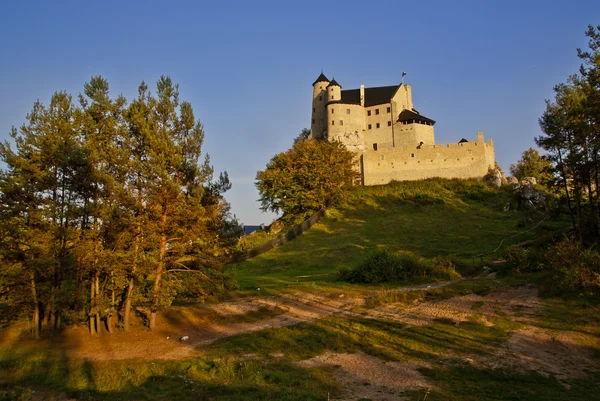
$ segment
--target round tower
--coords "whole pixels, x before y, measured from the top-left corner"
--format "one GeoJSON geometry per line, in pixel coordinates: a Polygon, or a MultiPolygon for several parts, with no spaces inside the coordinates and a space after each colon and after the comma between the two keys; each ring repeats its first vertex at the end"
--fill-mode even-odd
{"type": "Polygon", "coordinates": [[[341,99],[341,91],[342,87],[334,79],[326,86],[328,98],[328,102],[336,101],[340,101],[341,99]]]}
{"type": "Polygon", "coordinates": [[[327,122],[327,110],[326,105],[328,101],[327,85],[331,82],[329,80],[322,72],[313,84],[313,93],[311,131],[313,139],[322,139],[326,138],[327,122]]]}

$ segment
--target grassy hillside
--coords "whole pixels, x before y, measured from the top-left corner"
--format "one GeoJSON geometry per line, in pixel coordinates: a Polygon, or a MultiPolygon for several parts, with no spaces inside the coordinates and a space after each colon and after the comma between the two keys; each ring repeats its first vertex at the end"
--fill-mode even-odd
{"type": "MultiPolygon", "coordinates": [[[[396,182],[385,186],[361,187],[354,189],[346,202],[337,208],[328,210],[327,215],[316,225],[297,239],[262,255],[232,266],[242,289],[248,289],[258,286],[272,288],[296,282],[296,276],[335,273],[340,267],[353,266],[364,258],[365,254],[378,249],[386,249],[411,253],[427,258],[443,255],[452,255],[470,263],[472,255],[493,251],[504,238],[522,232],[535,225],[543,216],[516,211],[513,196],[508,189],[498,190],[477,181],[432,179],[418,182],[396,182]],[[511,204],[509,211],[504,211],[507,204],[511,204]]],[[[566,227],[565,222],[548,220],[536,229],[515,239],[519,241],[539,235],[541,231],[566,227]]],[[[314,281],[333,281],[335,274],[310,279],[314,281]]]]}

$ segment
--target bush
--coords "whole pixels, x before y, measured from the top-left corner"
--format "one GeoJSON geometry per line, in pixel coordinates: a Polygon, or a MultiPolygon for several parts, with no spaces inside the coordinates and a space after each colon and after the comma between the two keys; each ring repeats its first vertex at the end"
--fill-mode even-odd
{"type": "Polygon", "coordinates": [[[507,265],[506,272],[514,274],[518,274],[543,270],[544,266],[543,260],[544,258],[541,252],[532,248],[526,249],[517,245],[511,245],[506,248],[503,255],[507,265]]]}
{"type": "Polygon", "coordinates": [[[548,249],[546,256],[548,267],[552,274],[552,283],[557,289],[564,290],[591,290],[596,292],[600,291],[600,255],[597,250],[585,249],[577,242],[565,239],[548,249]]]}
{"type": "Polygon", "coordinates": [[[456,277],[457,273],[454,269],[454,264],[450,259],[443,257],[437,257],[431,263],[411,255],[399,255],[385,250],[376,252],[368,256],[364,261],[354,268],[343,268],[338,273],[338,280],[353,283],[359,283],[372,284],[393,281],[400,281],[412,278],[441,277],[456,277]]]}

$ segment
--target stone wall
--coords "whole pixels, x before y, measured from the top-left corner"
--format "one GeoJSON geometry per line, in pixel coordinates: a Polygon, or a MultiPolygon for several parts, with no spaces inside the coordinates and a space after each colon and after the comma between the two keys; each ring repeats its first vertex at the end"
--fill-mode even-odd
{"type": "Polygon", "coordinates": [[[354,152],[360,152],[364,151],[364,138],[365,112],[363,107],[359,105],[335,103],[327,106],[328,134],[328,140],[333,141],[340,141],[350,150],[354,152]]]}
{"type": "Polygon", "coordinates": [[[393,180],[403,181],[408,180],[417,180],[435,177],[452,178],[481,178],[487,173],[488,169],[494,166],[495,160],[493,143],[490,138],[487,144],[482,141],[443,145],[424,145],[420,150],[413,147],[405,147],[383,148],[377,151],[365,151],[362,156],[361,167],[364,185],[377,185],[386,184],[393,180]]]}
{"type": "Polygon", "coordinates": [[[317,82],[313,89],[313,99],[312,106],[313,108],[311,124],[311,133],[314,139],[324,139],[327,131],[327,114],[325,106],[328,100],[327,99],[328,95],[326,90],[327,82],[317,82]]]}

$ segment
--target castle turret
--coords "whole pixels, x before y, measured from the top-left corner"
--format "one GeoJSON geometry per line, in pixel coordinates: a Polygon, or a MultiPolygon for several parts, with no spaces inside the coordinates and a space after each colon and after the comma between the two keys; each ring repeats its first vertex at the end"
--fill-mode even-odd
{"type": "Polygon", "coordinates": [[[312,112],[311,131],[312,137],[318,139],[323,139],[326,137],[327,123],[327,112],[326,105],[328,101],[327,86],[330,82],[328,79],[322,72],[313,84],[313,100],[312,104],[313,108],[312,112]]]}
{"type": "Polygon", "coordinates": [[[341,99],[341,91],[342,87],[334,79],[326,86],[328,98],[328,102],[335,101],[340,101],[341,99]]]}

